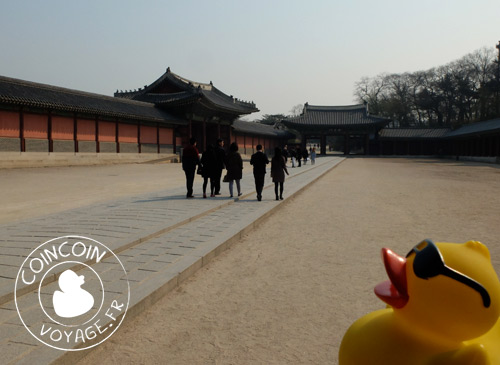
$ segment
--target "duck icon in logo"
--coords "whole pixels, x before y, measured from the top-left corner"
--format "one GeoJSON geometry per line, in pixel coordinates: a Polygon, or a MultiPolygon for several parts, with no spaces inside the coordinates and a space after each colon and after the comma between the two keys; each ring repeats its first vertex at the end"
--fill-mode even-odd
{"type": "Polygon", "coordinates": [[[92,307],[94,303],[94,296],[80,286],[85,282],[83,274],[79,276],[73,271],[68,269],[61,274],[58,281],[59,286],[61,290],[55,290],[53,297],[53,302],[54,310],[58,316],[65,318],[73,318],[87,313],[92,307]]]}

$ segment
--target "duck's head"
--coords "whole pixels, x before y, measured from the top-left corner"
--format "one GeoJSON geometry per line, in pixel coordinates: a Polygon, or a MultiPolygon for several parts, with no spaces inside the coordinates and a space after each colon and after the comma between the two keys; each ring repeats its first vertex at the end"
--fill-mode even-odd
{"type": "Polygon", "coordinates": [[[500,282],[491,264],[489,250],[478,241],[470,241],[463,244],[447,243],[434,243],[430,240],[424,240],[413,248],[405,257],[399,256],[389,249],[382,249],[383,259],[390,281],[379,284],[374,290],[378,297],[394,308],[395,315],[417,331],[427,332],[451,341],[463,341],[477,337],[486,332],[497,322],[500,312],[500,282]]]}

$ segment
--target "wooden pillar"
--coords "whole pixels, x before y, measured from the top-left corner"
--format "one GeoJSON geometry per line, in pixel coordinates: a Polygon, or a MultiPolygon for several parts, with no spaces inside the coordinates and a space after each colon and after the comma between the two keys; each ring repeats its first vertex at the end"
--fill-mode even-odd
{"type": "Polygon", "coordinates": [[[140,121],[138,121],[137,126],[137,133],[138,149],[138,153],[141,153],[142,150],[141,145],[141,125],[140,121]]]}
{"type": "Polygon", "coordinates": [[[24,133],[24,112],[22,107],[21,106],[19,113],[19,128],[20,146],[20,150],[21,152],[25,152],[26,151],[26,147],[24,133]]]}
{"type": "Polygon", "coordinates": [[[192,118],[190,117],[188,121],[188,138],[192,138],[193,137],[192,134],[192,118]]]}
{"type": "Polygon", "coordinates": [[[370,150],[369,145],[370,147],[370,141],[369,134],[366,134],[365,137],[365,148],[364,153],[365,155],[369,155],[370,154],[370,150]]]}
{"type": "Polygon", "coordinates": [[[175,153],[177,152],[176,137],[178,127],[174,127],[173,130],[172,137],[173,141],[172,142],[173,148],[173,152],[175,153]]]}
{"type": "Polygon", "coordinates": [[[344,135],[344,155],[348,155],[349,153],[349,135],[350,134],[346,133],[344,135]]]}
{"type": "Polygon", "coordinates": [[[120,153],[119,135],[119,124],[118,120],[115,120],[115,137],[116,149],[116,153],[120,153]]]}
{"type": "Polygon", "coordinates": [[[48,140],[49,153],[54,152],[53,149],[53,142],[52,123],[52,113],[50,109],[48,112],[48,126],[47,130],[48,140]]]}
{"type": "MultiPolygon", "coordinates": [[[[156,123],[156,139],[157,149],[157,153],[160,154],[160,128],[159,123],[156,123]]],[[[174,131],[174,142],[175,140],[175,129],[174,131]]],[[[174,154],[175,152],[175,143],[174,145],[174,154]]]]}
{"type": "Polygon", "coordinates": [[[326,155],[326,136],[325,134],[321,134],[320,139],[320,154],[322,155],[326,155]]]}
{"type": "Polygon", "coordinates": [[[244,154],[248,153],[246,151],[246,134],[243,134],[243,138],[244,150],[244,154]]]}
{"type": "Polygon", "coordinates": [[[217,137],[218,139],[221,138],[221,128],[220,119],[217,123],[217,137]]]}
{"type": "Polygon", "coordinates": [[[77,153],[79,152],[78,139],[78,130],[77,115],[75,112],[73,115],[74,129],[73,127],[74,134],[73,138],[74,142],[74,152],[77,153]]]}
{"type": "Polygon", "coordinates": [[[99,118],[97,115],[95,118],[95,137],[96,149],[96,153],[100,153],[100,149],[99,134],[99,118]]]}

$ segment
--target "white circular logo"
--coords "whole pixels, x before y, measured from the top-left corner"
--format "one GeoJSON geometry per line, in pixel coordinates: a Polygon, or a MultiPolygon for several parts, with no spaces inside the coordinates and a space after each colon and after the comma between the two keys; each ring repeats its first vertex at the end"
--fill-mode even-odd
{"type": "Polygon", "coordinates": [[[111,336],[118,328],[125,316],[130,301],[130,288],[125,268],[117,256],[107,247],[98,241],[80,236],[63,236],[47,241],[33,250],[23,263],[17,275],[14,292],[16,308],[23,325],[39,341],[53,348],[66,351],[84,350],[98,345],[111,336]]]}

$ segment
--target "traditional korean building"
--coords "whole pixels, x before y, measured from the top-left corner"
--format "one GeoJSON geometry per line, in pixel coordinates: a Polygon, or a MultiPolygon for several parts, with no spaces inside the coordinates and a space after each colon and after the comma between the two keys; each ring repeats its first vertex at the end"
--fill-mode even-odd
{"type": "Polygon", "coordinates": [[[248,122],[240,120],[235,120],[232,126],[232,141],[237,143],[239,147],[239,152],[243,154],[250,155],[256,152],[255,147],[259,144],[263,146],[263,150],[270,156],[274,154],[274,148],[278,147],[282,148],[286,144],[289,139],[295,138],[296,135],[286,130],[277,129],[272,126],[254,122],[248,122]]]}
{"type": "Polygon", "coordinates": [[[224,139],[227,145],[241,137],[246,149],[250,149],[250,138],[268,146],[278,143],[285,136],[269,132],[265,126],[254,128],[250,134],[243,122],[238,122],[239,128],[233,126],[233,122],[241,116],[258,111],[254,103],[241,101],[218,90],[211,82],[207,84],[190,81],[172,73],[168,70],[153,83],[135,91],[117,92],[113,97],[0,76],[0,152],[41,153],[73,155],[81,154],[127,153],[172,155],[179,152],[182,145],[186,144],[191,136],[197,138],[200,151],[209,143],[214,143],[218,137],[224,139]]]}
{"type": "Polygon", "coordinates": [[[496,157],[496,162],[500,164],[500,118],[466,125],[456,130],[450,132],[445,136],[444,141],[446,145],[448,154],[459,157],[464,156],[491,157],[496,157]]]}
{"type": "Polygon", "coordinates": [[[308,139],[320,139],[320,154],[326,154],[326,136],[344,136],[344,153],[349,154],[351,147],[352,141],[355,140],[363,146],[365,155],[370,153],[370,142],[375,139],[379,131],[389,123],[391,119],[370,115],[368,111],[368,105],[364,104],[344,106],[316,106],[306,103],[301,115],[296,117],[288,118],[281,122],[286,126],[296,130],[302,135],[302,148],[305,148],[308,139]]]}
{"type": "Polygon", "coordinates": [[[185,126],[187,122],[150,103],[123,99],[5,77],[0,77],[0,151],[5,152],[84,153],[160,153],[171,154],[175,152],[175,129],[185,126]]]}
{"type": "Polygon", "coordinates": [[[176,135],[178,145],[187,143],[190,136],[196,137],[200,149],[204,150],[208,143],[215,143],[217,138],[223,138],[227,146],[233,140],[231,126],[233,121],[244,115],[259,111],[253,102],[245,102],[224,93],[215,87],[212,83],[202,83],[189,80],[173,73],[167,68],[166,72],[159,78],[151,84],[133,91],[117,91],[114,97],[145,102],[153,104],[159,109],[167,111],[178,118],[187,121],[187,126],[178,128],[176,135]]]}
{"type": "Polygon", "coordinates": [[[402,155],[417,156],[422,155],[437,156],[446,154],[447,147],[444,138],[451,132],[451,128],[383,128],[379,133],[376,144],[372,148],[371,153],[378,155],[402,155]]]}

